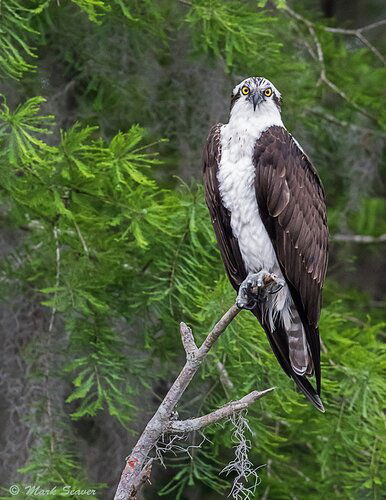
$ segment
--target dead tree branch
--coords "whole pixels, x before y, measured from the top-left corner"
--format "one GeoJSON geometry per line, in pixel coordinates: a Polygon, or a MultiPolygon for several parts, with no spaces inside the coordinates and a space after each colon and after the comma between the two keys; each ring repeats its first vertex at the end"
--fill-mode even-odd
{"type": "Polygon", "coordinates": [[[186,362],[180,373],[154,415],[148,423],[126,462],[115,496],[115,500],[122,500],[135,499],[142,485],[149,479],[153,460],[150,454],[155,448],[160,438],[166,433],[185,433],[197,430],[231,416],[247,407],[272,390],[272,388],[264,391],[254,391],[239,400],[228,403],[221,408],[201,417],[181,421],[173,419],[173,411],[188,386],[210,350],[223,332],[240,311],[234,304],[217,323],[209,333],[200,347],[196,345],[192,331],[185,323],[180,323],[180,331],[182,342],[186,355],[186,362]]]}
{"type": "Polygon", "coordinates": [[[349,242],[369,244],[374,243],[381,243],[386,242],[386,234],[381,235],[376,237],[374,236],[366,235],[344,234],[336,234],[331,236],[331,241],[345,242],[349,242]]]}
{"type": "Polygon", "coordinates": [[[270,392],[275,388],[270,388],[261,392],[257,391],[253,391],[239,400],[233,401],[228,403],[222,407],[208,414],[192,419],[172,421],[169,426],[168,432],[183,433],[200,430],[202,428],[231,416],[235,413],[245,409],[252,403],[256,401],[269,392],[270,392]]]}
{"type": "Polygon", "coordinates": [[[224,365],[221,361],[217,361],[216,363],[216,367],[219,374],[220,380],[225,390],[231,391],[234,389],[234,385],[224,365]]]}
{"type": "Polygon", "coordinates": [[[344,120],[341,120],[330,114],[324,110],[320,108],[305,108],[304,112],[313,114],[327,121],[332,123],[345,129],[350,129],[358,133],[358,132],[370,134],[372,135],[385,137],[386,133],[381,130],[373,128],[364,127],[344,120]]]}
{"type": "Polygon", "coordinates": [[[346,35],[353,36],[359,39],[362,43],[364,45],[381,61],[383,65],[386,65],[386,60],[380,52],[363,34],[364,31],[368,31],[375,28],[386,24],[386,20],[381,20],[381,21],[367,25],[361,28],[355,29],[346,29],[330,27],[324,27],[324,31],[340,34],[346,35]]]}
{"type": "Polygon", "coordinates": [[[357,37],[361,42],[369,48],[384,65],[386,61],[376,48],[368,40],[363,34],[363,32],[384,24],[386,20],[380,21],[371,25],[365,26],[356,30],[346,30],[338,28],[333,28],[322,26],[317,27],[315,24],[292,9],[288,6],[284,6],[283,11],[290,17],[305,26],[315,47],[313,49],[305,38],[305,46],[311,57],[316,61],[319,66],[319,82],[330,88],[335,93],[348,103],[352,107],[378,124],[378,119],[350,98],[343,90],[330,80],[327,75],[324,54],[321,42],[317,33],[317,28],[324,31],[329,32],[353,35],[357,37]]]}

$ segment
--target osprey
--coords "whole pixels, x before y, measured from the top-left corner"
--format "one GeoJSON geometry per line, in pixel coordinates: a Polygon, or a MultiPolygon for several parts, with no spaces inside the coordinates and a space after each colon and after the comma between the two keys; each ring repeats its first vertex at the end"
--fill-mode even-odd
{"type": "Polygon", "coordinates": [[[250,77],[235,87],[232,94],[229,123],[214,125],[210,131],[204,151],[203,166],[206,199],[220,250],[229,280],[238,293],[236,304],[241,308],[250,309],[264,328],[273,351],[283,369],[318,410],[325,411],[321,400],[320,343],[318,325],[321,302],[321,292],[326,272],[328,255],[328,231],[323,187],[315,169],[299,144],[284,127],[281,117],[281,95],[271,82],[262,77],[250,77]],[[316,390],[306,378],[315,374],[316,390]]]}

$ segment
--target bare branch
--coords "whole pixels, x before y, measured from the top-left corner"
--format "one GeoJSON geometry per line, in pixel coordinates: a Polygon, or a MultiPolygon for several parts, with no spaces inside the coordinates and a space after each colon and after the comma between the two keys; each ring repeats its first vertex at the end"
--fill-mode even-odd
{"type": "Polygon", "coordinates": [[[213,345],[217,340],[221,334],[235,317],[236,317],[240,310],[236,305],[232,305],[231,307],[223,316],[214,327],[208,335],[203,343],[199,349],[197,357],[199,359],[203,359],[207,354],[213,345]]]}
{"type": "Polygon", "coordinates": [[[154,459],[152,458],[148,460],[148,461],[140,472],[138,476],[135,484],[132,489],[132,491],[129,497],[128,498],[132,499],[136,499],[138,493],[142,487],[146,482],[150,482],[150,478],[154,459]]]}
{"type": "Polygon", "coordinates": [[[187,356],[187,360],[195,356],[196,352],[198,351],[198,347],[196,346],[193,334],[191,328],[189,328],[184,322],[180,322],[180,332],[182,340],[183,346],[185,350],[187,356]]]}
{"type": "Polygon", "coordinates": [[[88,258],[89,256],[89,250],[85,240],[82,234],[78,225],[74,219],[74,225],[80,241],[84,250],[84,251],[88,258]]]}
{"type": "Polygon", "coordinates": [[[385,132],[372,128],[365,127],[348,122],[344,120],[341,120],[330,114],[321,109],[315,108],[306,108],[304,112],[314,114],[324,119],[341,127],[345,128],[349,128],[355,131],[365,132],[369,134],[382,136],[386,136],[385,132]]]}
{"type": "Polygon", "coordinates": [[[373,52],[373,54],[384,64],[382,65],[386,65],[386,60],[380,52],[362,33],[358,31],[355,35],[369,50],[373,52]]]}
{"type": "Polygon", "coordinates": [[[386,20],[384,20],[367,26],[363,26],[363,28],[354,29],[332,28],[326,25],[323,29],[331,33],[338,33],[344,35],[349,35],[357,37],[374,55],[385,65],[386,64],[386,60],[376,47],[364,36],[363,31],[367,31],[371,29],[386,23],[386,20]]]}
{"type": "Polygon", "coordinates": [[[384,20],[356,29],[348,29],[329,27],[324,27],[324,31],[340,34],[348,35],[357,37],[365,46],[371,50],[376,57],[386,66],[386,60],[376,47],[363,35],[363,31],[367,31],[380,26],[386,24],[386,20],[384,20]]]}
{"type": "Polygon", "coordinates": [[[216,363],[216,367],[220,377],[220,380],[224,388],[230,391],[234,390],[234,385],[231,379],[230,378],[228,373],[224,365],[221,361],[217,361],[216,363]]]}
{"type": "Polygon", "coordinates": [[[210,349],[221,334],[240,311],[234,304],[219,321],[208,335],[201,347],[193,352],[191,351],[194,341],[192,333],[188,327],[184,324],[180,325],[181,334],[187,354],[187,359],[185,365],[152,418],[147,425],[127,460],[126,465],[122,473],[120,482],[115,496],[115,500],[126,500],[129,498],[135,498],[136,492],[140,486],[139,479],[150,452],[155,446],[159,438],[167,429],[170,423],[173,410],[185,391],[210,349]]]}
{"type": "Polygon", "coordinates": [[[208,414],[192,419],[172,421],[169,426],[168,431],[169,432],[183,433],[195,431],[231,416],[235,413],[245,409],[250,405],[274,389],[273,387],[260,392],[258,391],[253,391],[242,398],[228,403],[222,407],[208,414]]]}
{"type": "MultiPolygon", "coordinates": [[[[286,5],[283,9],[289,16],[305,25],[310,35],[315,46],[315,52],[307,42],[305,45],[309,53],[314,60],[316,59],[320,67],[320,72],[319,81],[331,89],[335,93],[348,103],[352,107],[364,115],[373,120],[378,124],[378,121],[376,117],[360,106],[354,101],[339,87],[328,78],[326,71],[324,55],[321,43],[315,29],[315,24],[308,19],[299,14],[286,5]]],[[[372,46],[368,40],[363,36],[362,32],[366,27],[359,30],[354,30],[357,37],[371,49],[374,53],[378,52],[376,48],[372,46]],[[372,48],[369,47],[370,44],[372,48]]],[[[326,31],[331,31],[335,29],[333,28],[320,27],[326,31]]],[[[377,25],[383,24],[383,22],[379,22],[377,25]]],[[[382,56],[382,63],[384,60],[382,56]]]]}
{"type": "Polygon", "coordinates": [[[51,370],[52,360],[52,348],[51,348],[54,326],[57,313],[57,309],[56,304],[58,292],[58,288],[60,284],[61,266],[61,251],[59,239],[59,230],[56,224],[53,228],[53,236],[55,244],[55,252],[56,270],[55,281],[54,304],[52,308],[48,329],[46,340],[46,353],[44,357],[44,367],[45,389],[47,401],[47,411],[48,425],[50,429],[50,448],[52,453],[54,453],[55,441],[55,433],[53,427],[52,395],[50,389],[51,370]]]}
{"type": "Polygon", "coordinates": [[[231,402],[219,409],[205,416],[185,421],[176,421],[173,417],[174,408],[179,401],[212,347],[227,327],[240,311],[234,304],[215,325],[199,348],[197,348],[191,329],[184,323],[179,324],[182,341],[186,354],[186,362],[180,373],[138,440],[126,462],[114,499],[121,500],[135,499],[139,490],[150,474],[152,459],[149,454],[156,449],[157,444],[163,435],[174,431],[179,433],[199,429],[242,410],[255,401],[272,390],[272,388],[262,392],[254,391],[238,401],[231,402]],[[181,429],[177,432],[177,426],[181,429]]]}
{"type": "Polygon", "coordinates": [[[345,242],[366,243],[364,244],[375,243],[381,243],[386,242],[386,234],[377,237],[366,235],[341,234],[332,235],[330,239],[333,241],[345,242]]]}
{"type": "Polygon", "coordinates": [[[356,30],[361,32],[370,30],[386,24],[386,19],[385,19],[378,21],[365,26],[358,29],[359,30],[356,30]]]}

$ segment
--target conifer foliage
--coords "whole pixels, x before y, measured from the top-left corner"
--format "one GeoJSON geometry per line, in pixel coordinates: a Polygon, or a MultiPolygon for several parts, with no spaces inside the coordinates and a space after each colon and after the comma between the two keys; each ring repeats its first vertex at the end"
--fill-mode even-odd
{"type": "MultiPolygon", "coordinates": [[[[11,249],[3,252],[0,267],[0,290],[5,310],[20,296],[30,313],[16,317],[17,324],[37,315],[40,319],[20,344],[4,331],[5,355],[18,358],[28,391],[12,392],[12,373],[3,367],[0,374],[9,408],[16,408],[18,429],[29,429],[28,442],[17,447],[14,467],[8,457],[16,451],[10,438],[4,440],[4,459],[9,462],[2,498],[16,498],[7,492],[11,484],[25,485],[34,484],[43,489],[72,487],[70,498],[107,498],[115,487],[121,469],[111,470],[103,477],[88,467],[75,426],[99,418],[118,426],[122,433],[135,433],[163,393],[160,388],[177,374],[182,354],[177,324],[184,319],[202,337],[234,300],[234,293],[224,275],[205,203],[200,178],[200,149],[210,124],[226,118],[230,88],[243,77],[258,74],[273,80],[283,94],[286,126],[300,137],[318,167],[327,193],[331,232],[379,237],[386,232],[383,197],[379,181],[386,121],[381,92],[385,76],[384,59],[372,33],[383,27],[379,5],[374,1],[374,25],[358,34],[335,31],[339,20],[324,20],[320,12],[303,11],[307,2],[248,2],[208,0],[175,1],[78,0],[57,2],[6,0],[0,1],[0,70],[4,78],[0,88],[0,215],[5,233],[13,234],[11,249]]],[[[260,482],[254,498],[381,498],[385,453],[383,403],[386,390],[384,332],[380,309],[370,305],[383,299],[376,276],[362,276],[343,282],[337,268],[352,269],[354,256],[362,264],[365,257],[379,267],[382,242],[358,251],[355,244],[332,243],[332,261],[321,320],[323,393],[327,414],[321,415],[308,405],[277,366],[262,331],[251,314],[242,311],[219,342],[179,410],[180,416],[211,410],[256,388],[277,387],[276,391],[254,405],[246,417],[252,434],[249,457],[259,469],[260,482]],[[224,366],[231,384],[220,382],[219,363],[224,366]],[[359,289],[364,281],[375,283],[364,291],[359,289]]],[[[194,434],[183,452],[163,456],[168,473],[157,471],[148,497],[187,498],[193,489],[202,498],[222,498],[230,492],[230,481],[220,473],[232,459],[234,424],[227,422],[205,429],[206,439],[194,434]]],[[[119,464],[130,451],[125,441],[116,451],[119,464]]],[[[14,424],[4,416],[7,428],[14,424]]]]}

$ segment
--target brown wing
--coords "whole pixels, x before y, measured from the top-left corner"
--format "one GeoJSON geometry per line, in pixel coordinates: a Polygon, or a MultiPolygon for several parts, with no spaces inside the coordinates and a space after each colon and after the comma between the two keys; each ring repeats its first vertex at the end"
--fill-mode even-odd
{"type": "Polygon", "coordinates": [[[256,170],[255,183],[256,196],[261,217],[273,244],[281,269],[290,289],[292,296],[305,328],[314,363],[318,388],[320,388],[320,346],[317,326],[320,314],[321,292],[326,272],[328,256],[328,232],[323,188],[316,172],[308,159],[288,132],[282,127],[273,126],[263,133],[255,145],[254,162],[256,170]]]}
{"type": "Polygon", "coordinates": [[[221,156],[221,144],[220,137],[221,123],[213,126],[209,133],[206,145],[203,154],[203,174],[206,202],[209,209],[213,226],[226,271],[233,287],[237,290],[242,282],[246,277],[246,272],[238,244],[237,240],[233,235],[230,222],[230,216],[228,210],[223,206],[220,195],[217,174],[221,156]]]}
{"type": "Polygon", "coordinates": [[[311,326],[317,326],[320,310],[321,291],[326,272],[328,255],[328,232],[323,188],[314,168],[288,132],[283,127],[270,127],[260,138],[255,146],[254,159],[256,170],[255,184],[257,201],[262,218],[273,243],[280,264],[287,280],[296,291],[307,319],[311,326]]]}

